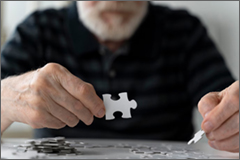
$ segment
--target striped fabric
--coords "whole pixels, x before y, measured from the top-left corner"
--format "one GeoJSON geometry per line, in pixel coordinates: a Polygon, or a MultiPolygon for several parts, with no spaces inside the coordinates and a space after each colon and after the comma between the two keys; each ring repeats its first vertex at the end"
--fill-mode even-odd
{"type": "Polygon", "coordinates": [[[202,96],[211,91],[219,91],[230,85],[234,80],[229,71],[222,57],[213,42],[209,37],[206,30],[199,20],[184,10],[173,10],[166,7],[159,6],[155,6],[149,3],[149,11],[143,22],[130,40],[116,53],[112,53],[98,43],[92,34],[83,25],[78,19],[76,3],[74,3],[68,7],[58,10],[53,9],[35,12],[19,25],[11,38],[2,49],[1,56],[1,78],[22,73],[39,68],[50,62],[58,63],[64,66],[71,72],[83,80],[92,84],[95,88],[98,95],[102,98],[102,94],[109,93],[117,98],[119,92],[128,92],[129,99],[135,99],[138,104],[138,108],[132,111],[132,119],[121,119],[121,113],[115,113],[116,119],[112,121],[107,121],[103,118],[99,119],[96,118],[91,126],[86,126],[81,122],[74,128],[66,127],[60,130],[46,129],[41,129],[35,130],[35,137],[65,136],[69,138],[108,138],[141,139],[173,140],[182,141],[189,140],[193,135],[192,112],[195,107],[202,96]]]}

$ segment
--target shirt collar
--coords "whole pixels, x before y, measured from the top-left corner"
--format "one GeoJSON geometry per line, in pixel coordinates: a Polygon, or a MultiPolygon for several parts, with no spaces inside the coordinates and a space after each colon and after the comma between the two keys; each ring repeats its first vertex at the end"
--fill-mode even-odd
{"type": "Polygon", "coordinates": [[[109,50],[106,46],[102,45],[99,46],[99,53],[104,56],[105,55],[109,54],[112,55],[112,54],[117,55],[127,55],[129,52],[129,45],[127,41],[125,44],[124,44],[118,49],[113,53],[109,50]]]}

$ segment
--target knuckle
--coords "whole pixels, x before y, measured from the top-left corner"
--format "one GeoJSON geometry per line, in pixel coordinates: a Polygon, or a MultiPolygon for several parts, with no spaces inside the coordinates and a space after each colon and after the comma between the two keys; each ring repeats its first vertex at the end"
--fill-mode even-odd
{"type": "Polygon", "coordinates": [[[92,88],[91,87],[90,85],[86,83],[83,83],[77,86],[79,86],[79,93],[82,95],[89,94],[90,93],[92,88]]]}
{"type": "Polygon", "coordinates": [[[76,100],[77,101],[73,102],[73,106],[74,110],[79,111],[81,111],[83,108],[83,104],[82,106],[81,102],[76,100]]]}
{"type": "Polygon", "coordinates": [[[55,97],[53,98],[57,100],[56,101],[62,102],[64,104],[68,104],[69,102],[69,97],[64,95],[58,94],[60,95],[55,94],[57,95],[51,95],[55,97]]]}
{"type": "Polygon", "coordinates": [[[88,85],[90,89],[94,90],[94,88],[92,84],[88,83],[85,84],[88,85]]]}
{"type": "MultiPolygon", "coordinates": [[[[49,63],[47,64],[42,68],[40,73],[44,74],[42,75],[53,75],[53,73],[55,74],[63,72],[67,72],[67,69],[59,64],[55,63],[49,63]]],[[[43,76],[45,77],[47,76],[43,76]]]]}
{"type": "Polygon", "coordinates": [[[29,85],[32,91],[36,94],[40,94],[42,90],[45,85],[45,83],[43,79],[42,79],[38,76],[34,78],[33,81],[31,81],[30,85],[29,85]]]}
{"type": "Polygon", "coordinates": [[[237,98],[233,97],[230,97],[226,99],[224,105],[225,110],[233,113],[237,111],[238,109],[239,111],[239,102],[237,102],[237,98]]]}
{"type": "Polygon", "coordinates": [[[70,127],[74,127],[78,124],[79,120],[74,116],[72,115],[67,117],[68,126],[70,127]]]}
{"type": "Polygon", "coordinates": [[[66,118],[67,120],[67,122],[71,123],[76,119],[71,115],[66,118]]]}
{"type": "Polygon", "coordinates": [[[44,71],[55,71],[59,69],[60,69],[61,66],[59,64],[55,63],[50,63],[46,64],[43,68],[44,71]]]}

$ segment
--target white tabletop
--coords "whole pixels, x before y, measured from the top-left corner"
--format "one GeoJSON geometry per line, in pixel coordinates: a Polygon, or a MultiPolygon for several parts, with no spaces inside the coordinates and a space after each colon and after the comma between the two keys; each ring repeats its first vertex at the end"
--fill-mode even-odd
{"type": "MultiPolygon", "coordinates": [[[[185,143],[181,142],[153,141],[133,140],[117,140],[105,139],[107,140],[99,139],[66,139],[69,141],[73,142],[72,146],[81,142],[86,144],[86,148],[78,148],[82,153],[82,155],[78,155],[70,157],[62,156],[49,157],[47,156],[43,158],[66,159],[66,158],[75,159],[138,159],[142,158],[151,159],[177,159],[175,158],[184,159],[205,159],[203,158],[210,159],[239,159],[239,153],[232,153],[220,151],[215,150],[208,146],[209,145],[204,143],[198,142],[197,144],[193,144],[189,146],[185,143]],[[147,153],[141,154],[132,153],[131,148],[138,148],[142,146],[147,146],[157,151],[168,153],[167,155],[149,154],[147,153]],[[106,145],[112,145],[113,147],[106,148],[100,147],[106,145]],[[95,147],[91,148],[90,145],[101,146],[99,147],[95,147]],[[123,145],[129,146],[125,148],[123,147],[117,147],[123,145]]],[[[1,148],[1,158],[5,158],[10,159],[15,158],[19,159],[21,158],[26,159],[30,158],[27,152],[19,154],[12,154],[17,151],[12,145],[23,144],[26,139],[2,139],[1,148]]]]}

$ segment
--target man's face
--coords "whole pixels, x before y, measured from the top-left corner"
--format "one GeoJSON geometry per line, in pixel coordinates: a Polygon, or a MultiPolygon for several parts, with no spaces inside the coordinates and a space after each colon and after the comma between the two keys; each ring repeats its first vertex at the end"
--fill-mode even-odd
{"type": "Polygon", "coordinates": [[[147,1],[77,1],[79,16],[84,25],[93,33],[102,40],[106,40],[119,41],[124,40],[130,38],[139,25],[143,19],[147,12],[147,1]]]}

